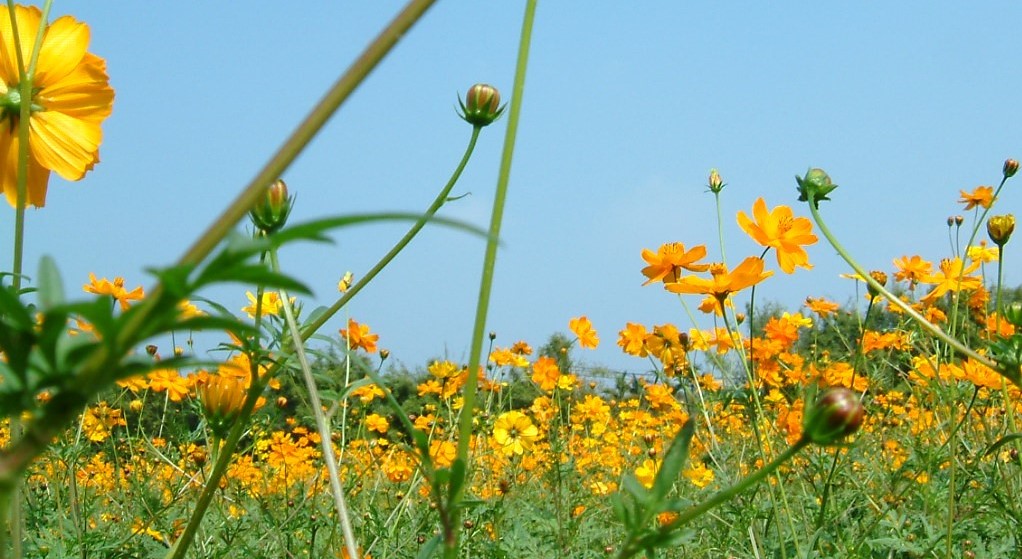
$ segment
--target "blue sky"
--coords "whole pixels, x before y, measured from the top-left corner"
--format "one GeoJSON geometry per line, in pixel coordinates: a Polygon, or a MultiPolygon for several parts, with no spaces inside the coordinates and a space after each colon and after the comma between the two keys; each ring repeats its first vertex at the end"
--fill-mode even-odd
{"type": "MultiPolygon", "coordinates": [[[[946,217],[962,212],[958,192],[998,182],[1004,158],[1021,156],[1018,43],[1012,25],[1022,17],[1021,3],[852,2],[646,2],[540,2],[488,327],[504,346],[522,338],[537,347],[575,316],[587,314],[603,339],[596,351],[575,351],[581,362],[635,372],[647,370],[647,362],[621,354],[614,342],[625,323],[690,325],[676,297],[655,286],[642,287],[640,250],[671,241],[707,245],[717,255],[713,199],[704,186],[709,168],[718,167],[728,185],[723,194],[726,249],[732,264],[760,251],[737,227],[734,216],[763,195],[768,205],[790,204],[800,216],[808,212],[796,202],[794,175],[819,165],[841,186],[823,209],[831,227],[866,267],[892,271],[892,258],[916,254],[935,261],[949,254],[946,217]]],[[[92,26],[91,51],[105,58],[117,97],[101,151],[102,163],[79,184],[52,179],[46,209],[28,212],[26,262],[31,271],[41,254],[55,255],[72,292],[89,276],[126,276],[128,285],[152,285],[143,268],[172,262],[239,191],[337,76],[402,5],[397,2],[233,3],[56,1],[52,15],[73,14],[92,26]]],[[[455,114],[456,97],[475,82],[489,82],[509,94],[524,3],[448,1],[431,9],[283,176],[298,197],[293,221],[357,212],[424,210],[455,167],[471,131],[455,114]]],[[[371,325],[395,359],[413,368],[435,357],[466,360],[485,243],[460,232],[430,227],[347,310],[355,318],[371,325]]],[[[340,231],[334,244],[288,248],[280,255],[285,270],[305,280],[317,293],[305,308],[331,303],[341,274],[365,272],[403,233],[406,225],[387,224],[340,231]]],[[[846,302],[856,295],[854,284],[837,276],[849,270],[822,241],[808,250],[815,269],[768,279],[756,296],[795,310],[808,295],[846,302]]],[[[443,215],[483,226],[488,222],[506,120],[486,129],[455,194],[470,194],[442,209],[443,215]]],[[[1022,185],[1009,182],[998,202],[1001,214],[1022,208],[1022,185]]],[[[244,287],[210,294],[233,309],[245,306],[244,287]]],[[[1014,242],[1008,245],[1007,284],[1022,284],[1014,242]]],[[[0,243],[10,247],[14,212],[0,209],[0,243]]],[[[336,334],[340,318],[323,333],[336,334]]]]}

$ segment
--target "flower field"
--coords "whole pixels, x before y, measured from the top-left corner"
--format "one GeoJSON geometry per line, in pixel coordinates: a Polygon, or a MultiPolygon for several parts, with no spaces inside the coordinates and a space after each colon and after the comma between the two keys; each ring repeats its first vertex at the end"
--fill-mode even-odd
{"type": "MultiPolygon", "coordinates": [[[[67,291],[54,260],[45,257],[31,279],[23,271],[21,238],[26,207],[44,207],[51,171],[68,180],[82,180],[98,162],[104,121],[114,107],[104,59],[89,52],[89,27],[74,18],[11,4],[0,18],[0,185],[16,214],[14,260],[0,287],[0,557],[233,558],[294,557],[474,557],[969,558],[1022,556],[1022,289],[1002,284],[1016,219],[997,199],[1018,171],[1018,160],[1004,160],[997,185],[940,194],[959,201],[963,215],[948,217],[949,252],[935,261],[916,254],[890,254],[887,269],[865,270],[826,226],[826,209],[844,193],[823,169],[813,168],[795,179],[789,201],[757,196],[749,207],[716,221],[717,239],[666,239],[657,247],[635,247],[635,290],[658,290],[680,318],[670,323],[629,322],[600,331],[587,316],[564,317],[564,331],[525,341],[486,331],[486,319],[511,156],[503,159],[491,226],[485,229],[438,215],[471,155],[480,132],[499,119],[507,119],[513,147],[520,106],[487,84],[475,84],[459,101],[459,115],[473,130],[465,155],[434,203],[421,214],[344,215],[296,224],[289,218],[298,199],[279,175],[304,147],[298,132],[179,261],[153,270],[154,287],[93,275],[67,291]],[[451,228],[487,240],[471,353],[464,362],[437,358],[410,368],[394,362],[370,316],[345,317],[343,329],[324,328],[426,226],[451,228]],[[378,220],[409,223],[408,233],[367,272],[342,276],[333,306],[304,309],[311,290],[277,260],[280,246],[321,239],[326,232],[378,220]],[[845,259],[860,296],[840,303],[808,293],[800,308],[784,309],[757,299],[757,290],[814,267],[811,251],[826,245],[845,259]],[[587,351],[617,345],[635,364],[625,373],[582,366],[587,351]],[[243,284],[249,305],[234,310],[206,296],[225,284],[243,284]],[[744,235],[758,247],[755,254],[725,254],[723,231],[744,235]],[[195,349],[199,333],[220,343],[208,352],[195,349]]],[[[299,130],[311,136],[421,13],[413,1],[352,68],[353,82],[339,81],[299,130]]],[[[715,169],[706,182],[721,217],[721,199],[732,192],[715,169]]],[[[523,83],[529,33],[523,33],[516,87],[523,83]]]]}

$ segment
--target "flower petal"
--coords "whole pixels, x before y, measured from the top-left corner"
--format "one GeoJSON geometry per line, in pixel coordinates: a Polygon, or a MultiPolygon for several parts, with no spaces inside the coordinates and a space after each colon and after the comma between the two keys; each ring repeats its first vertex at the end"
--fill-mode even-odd
{"type": "MultiPolygon", "coordinates": [[[[18,83],[20,80],[14,37],[8,10],[0,10],[0,79],[11,85],[18,83]]],[[[27,66],[41,19],[41,11],[34,6],[26,7],[18,5],[15,9],[18,31],[19,41],[23,55],[23,63],[27,66]]]]}
{"type": "Polygon", "coordinates": [[[111,114],[114,92],[109,85],[103,59],[88,53],[78,67],[60,79],[46,85],[36,96],[36,101],[48,111],[57,111],[90,122],[99,123],[111,114]]]}
{"type": "Polygon", "coordinates": [[[34,158],[43,166],[54,171],[67,180],[80,180],[98,161],[98,148],[102,138],[102,132],[99,124],[78,119],[56,111],[46,111],[33,114],[30,125],[31,137],[30,144],[34,158]]]}
{"type": "Polygon", "coordinates": [[[62,78],[73,71],[81,62],[85,56],[90,38],[90,33],[86,24],[79,22],[70,16],[64,16],[52,22],[48,27],[45,34],[36,67],[35,84],[44,87],[48,84],[62,78]]]}
{"type": "MultiPolygon", "coordinates": [[[[19,143],[17,137],[13,134],[5,130],[0,136],[0,187],[12,207],[17,207],[17,187],[18,149],[19,143]]],[[[50,172],[30,156],[28,164],[27,197],[26,206],[44,207],[45,203],[46,191],[50,172]]],[[[14,134],[18,129],[13,129],[14,134]]]]}

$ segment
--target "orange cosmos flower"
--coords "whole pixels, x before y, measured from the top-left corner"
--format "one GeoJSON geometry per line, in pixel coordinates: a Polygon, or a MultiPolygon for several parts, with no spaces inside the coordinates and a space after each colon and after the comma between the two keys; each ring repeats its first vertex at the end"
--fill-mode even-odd
{"type": "Polygon", "coordinates": [[[633,355],[639,357],[646,357],[648,353],[645,342],[648,333],[645,327],[640,324],[628,322],[623,330],[619,331],[619,338],[617,343],[626,354],[633,355]]]}
{"type": "Polygon", "coordinates": [[[94,273],[89,272],[90,282],[84,286],[83,290],[88,293],[92,293],[98,295],[108,295],[112,297],[119,303],[122,310],[127,310],[130,306],[129,301],[136,300],[141,300],[144,296],[143,288],[139,286],[129,292],[124,287],[125,279],[122,277],[115,277],[114,281],[110,282],[107,278],[97,279],[94,273]]]}
{"type": "Polygon", "coordinates": [[[961,196],[959,203],[966,204],[964,210],[969,210],[977,206],[988,208],[992,205],[994,199],[993,195],[994,189],[990,186],[978,186],[970,194],[963,190],[960,191],[961,196]]]}
{"type": "Polygon", "coordinates": [[[825,318],[837,312],[841,308],[838,304],[822,298],[807,297],[805,303],[809,310],[818,314],[821,318],[825,318]]]}
{"type": "Polygon", "coordinates": [[[949,292],[957,292],[963,290],[969,291],[974,290],[982,286],[982,279],[977,276],[970,276],[979,268],[980,262],[976,261],[965,267],[961,258],[957,257],[951,259],[943,259],[940,263],[940,272],[927,276],[921,282],[936,285],[931,292],[922,298],[922,301],[929,303],[949,292]]]}
{"type": "Polygon", "coordinates": [[[762,259],[757,257],[748,257],[732,271],[728,272],[726,265],[719,263],[712,264],[709,268],[713,279],[708,279],[692,276],[681,277],[677,282],[664,284],[666,289],[675,293],[682,293],[712,295],[719,301],[725,300],[730,294],[757,284],[772,275],[772,271],[763,271],[764,263],[762,259]]]}
{"type": "Polygon", "coordinates": [[[812,232],[812,223],[808,218],[802,217],[795,218],[790,207],[781,205],[768,212],[764,199],[759,197],[753,205],[754,222],[741,210],[737,215],[738,224],[753,240],[765,247],[774,248],[779,265],[784,272],[789,274],[793,273],[796,266],[811,269],[812,265],[808,261],[808,255],[802,245],[814,244],[819,240],[812,232]]]}
{"type": "Polygon", "coordinates": [[[599,338],[596,332],[592,327],[591,321],[585,316],[581,316],[576,318],[572,318],[569,322],[569,327],[573,333],[577,336],[580,346],[583,348],[597,349],[599,342],[599,338]]]}
{"type": "Polygon", "coordinates": [[[26,205],[44,207],[50,170],[70,181],[80,180],[99,160],[98,149],[102,139],[101,123],[111,114],[114,92],[108,82],[105,60],[87,52],[90,36],[89,27],[69,16],[60,17],[48,25],[43,25],[41,11],[35,7],[14,6],[22,63],[28,64],[37,34],[42,26],[43,37],[34,76],[31,99],[21,99],[18,59],[11,19],[6,11],[0,18],[0,186],[12,206],[17,204],[17,176],[19,144],[20,111],[23,102],[31,103],[29,125],[29,156],[26,205]]]}
{"type": "Polygon", "coordinates": [[[348,325],[348,329],[341,329],[340,332],[341,337],[347,339],[351,349],[362,349],[371,354],[377,352],[377,343],[379,335],[370,333],[370,326],[358,323],[353,319],[349,319],[348,325]]]}
{"type": "Polygon", "coordinates": [[[908,281],[913,285],[921,281],[926,277],[932,274],[932,263],[923,259],[917,255],[912,256],[904,256],[893,261],[894,264],[898,269],[894,276],[896,281],[908,281]]]}
{"type": "Polygon", "coordinates": [[[647,249],[643,249],[642,257],[649,265],[641,271],[648,279],[643,285],[661,281],[673,282],[677,281],[681,269],[697,272],[705,271],[709,265],[695,263],[706,256],[706,245],[698,245],[687,251],[682,243],[674,242],[661,245],[655,253],[647,249]]]}

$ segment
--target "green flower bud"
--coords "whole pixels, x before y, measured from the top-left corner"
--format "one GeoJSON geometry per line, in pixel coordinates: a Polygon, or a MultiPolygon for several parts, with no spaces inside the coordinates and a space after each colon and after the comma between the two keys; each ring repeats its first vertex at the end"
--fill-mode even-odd
{"type": "Polygon", "coordinates": [[[722,180],[716,168],[710,170],[708,182],[709,182],[708,186],[711,192],[715,193],[719,193],[726,185],[722,180]]]}
{"type": "Polygon", "coordinates": [[[1019,161],[1014,159],[1007,159],[1004,164],[1003,169],[1003,174],[1005,178],[1009,178],[1015,175],[1019,168],[1019,161]]]}
{"type": "Polygon", "coordinates": [[[798,184],[799,201],[807,201],[817,206],[819,201],[830,199],[826,196],[835,189],[839,185],[833,184],[826,172],[818,168],[811,168],[807,172],[804,178],[796,176],[796,180],[798,184]]]}
{"type": "Polygon", "coordinates": [[[488,125],[501,116],[506,106],[500,106],[500,96],[497,89],[487,84],[476,84],[471,87],[466,95],[464,103],[460,98],[459,103],[461,110],[461,118],[474,126],[483,127],[488,125]]]}
{"type": "Polygon", "coordinates": [[[1015,228],[1015,219],[1012,213],[1006,215],[999,215],[991,216],[987,222],[988,237],[1001,249],[1008,241],[1015,228]]]}
{"type": "Polygon", "coordinates": [[[251,220],[257,228],[267,234],[275,232],[284,226],[293,205],[293,197],[289,196],[286,183],[278,178],[267,190],[263,199],[249,213],[251,220]]]}
{"type": "Polygon", "coordinates": [[[856,432],[861,426],[864,420],[865,410],[856,394],[852,391],[843,387],[836,387],[825,390],[815,404],[808,412],[805,417],[803,437],[807,438],[813,443],[823,445],[832,445],[837,443],[842,439],[856,432]]]}

